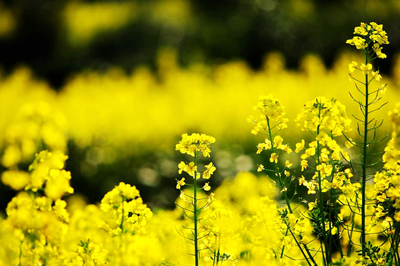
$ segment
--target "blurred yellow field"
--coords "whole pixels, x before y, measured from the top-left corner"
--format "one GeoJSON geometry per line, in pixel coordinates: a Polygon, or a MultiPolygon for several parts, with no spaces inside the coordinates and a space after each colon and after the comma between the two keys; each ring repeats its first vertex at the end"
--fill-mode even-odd
{"type": "MultiPolygon", "coordinates": [[[[150,149],[170,150],[177,137],[183,132],[199,131],[214,135],[220,142],[231,143],[242,143],[249,138],[251,126],[245,121],[260,95],[272,94],[282,101],[292,128],[297,128],[293,120],[306,102],[318,96],[337,99],[346,106],[348,113],[358,115],[359,111],[356,103],[353,102],[348,92],[356,93],[353,83],[349,81],[347,64],[354,56],[347,54],[340,55],[332,69],[326,69],[317,56],[311,55],[304,58],[299,71],[294,72],[285,69],[283,56],[275,53],[266,56],[263,70],[253,71],[244,62],[233,62],[212,68],[201,65],[193,65],[186,69],[177,67],[173,51],[168,50],[161,54],[159,71],[156,75],[145,68],[135,70],[130,76],[117,69],[111,70],[106,73],[85,72],[74,76],[57,94],[46,83],[36,80],[27,69],[18,69],[10,76],[2,78],[0,87],[1,101],[1,132],[8,132],[11,123],[16,123],[20,118],[19,113],[28,105],[47,104],[50,112],[56,109],[60,116],[59,121],[67,137],[75,141],[81,147],[90,146],[95,139],[103,139],[112,147],[123,153],[136,153],[141,151],[134,148],[137,143],[150,149]]],[[[384,99],[389,102],[383,109],[376,113],[378,119],[387,119],[387,113],[395,104],[400,95],[398,76],[383,78],[388,85],[384,99]]],[[[303,133],[298,129],[287,134],[289,141],[300,138],[303,133]]],[[[7,136],[0,135],[3,147],[7,140],[7,136]]],[[[10,133],[16,138],[25,132],[10,133]]],[[[387,122],[383,128],[386,133],[389,128],[387,122]]],[[[392,69],[400,69],[395,64],[392,69]]]]}

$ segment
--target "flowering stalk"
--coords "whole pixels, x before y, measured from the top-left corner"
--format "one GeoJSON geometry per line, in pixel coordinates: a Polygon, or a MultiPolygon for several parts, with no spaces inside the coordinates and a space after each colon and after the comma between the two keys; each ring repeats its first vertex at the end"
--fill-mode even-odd
{"type": "Polygon", "coordinates": [[[378,125],[376,121],[372,127],[370,125],[375,119],[370,119],[370,114],[375,111],[379,110],[385,103],[378,108],[370,111],[370,106],[382,99],[379,94],[387,86],[385,85],[375,91],[370,91],[369,85],[374,80],[378,81],[382,78],[378,71],[372,71],[372,61],[377,58],[385,59],[386,55],[381,52],[383,44],[388,44],[388,38],[385,31],[383,31],[383,26],[372,22],[368,24],[364,23],[354,29],[354,33],[356,36],[351,39],[347,40],[348,44],[356,46],[356,49],[363,50],[365,57],[364,63],[360,65],[353,61],[349,66],[349,71],[352,72],[357,69],[363,73],[364,77],[364,82],[354,78],[350,73],[350,78],[363,85],[365,89],[362,91],[356,86],[358,90],[364,97],[363,102],[357,100],[350,94],[353,100],[359,104],[363,116],[361,119],[354,117],[362,124],[363,132],[358,128],[358,132],[362,139],[361,143],[353,143],[361,149],[361,161],[359,162],[361,167],[361,195],[362,199],[361,210],[361,236],[362,256],[366,257],[366,207],[367,203],[366,192],[366,185],[368,177],[367,170],[370,167],[375,165],[380,162],[370,163],[368,157],[368,150],[372,144],[376,144],[375,138],[377,129],[382,123],[378,125]],[[372,139],[369,135],[369,132],[373,132],[372,139]],[[371,100],[370,97],[375,94],[375,98],[371,100]]]}
{"type": "Polygon", "coordinates": [[[323,265],[329,265],[332,261],[334,246],[336,245],[341,255],[340,244],[337,246],[333,236],[339,232],[338,219],[338,204],[335,190],[345,190],[346,187],[345,182],[347,178],[343,171],[339,171],[342,167],[341,158],[341,154],[347,158],[347,153],[343,151],[334,138],[340,136],[345,132],[350,130],[349,126],[351,122],[346,113],[345,108],[341,103],[334,99],[329,100],[324,97],[317,97],[315,100],[307,102],[304,106],[300,114],[297,116],[296,121],[303,131],[307,131],[314,134],[316,140],[309,143],[309,147],[305,149],[305,141],[296,144],[296,153],[305,150],[301,157],[301,170],[303,171],[309,167],[308,158],[312,158],[316,166],[311,168],[315,171],[310,181],[303,176],[299,180],[299,185],[305,186],[308,190],[309,195],[316,195],[316,201],[309,203],[310,219],[315,231],[320,240],[323,265]],[[324,192],[330,192],[326,195],[328,199],[324,198],[324,192]]]}
{"type": "MultiPolygon", "coordinates": [[[[248,122],[256,124],[251,132],[255,135],[259,134],[261,132],[267,135],[264,143],[259,143],[257,146],[257,154],[260,154],[264,150],[270,150],[271,153],[269,161],[274,164],[274,170],[265,169],[264,165],[260,164],[257,171],[259,172],[263,171],[270,172],[277,178],[277,185],[283,195],[287,209],[281,210],[280,215],[284,224],[286,225],[287,229],[284,234],[285,239],[290,232],[294,237],[294,235],[290,227],[295,226],[302,227],[297,224],[288,222],[289,217],[294,217],[293,210],[291,206],[291,199],[289,199],[287,192],[287,188],[292,182],[291,174],[289,170],[292,165],[289,161],[285,161],[285,166],[283,170],[280,169],[278,165],[279,153],[287,152],[289,155],[292,151],[288,144],[283,144],[283,138],[278,134],[280,130],[287,128],[288,119],[284,117],[285,114],[284,109],[279,100],[275,99],[272,95],[261,96],[258,103],[253,110],[257,110],[261,113],[259,121],[251,115],[248,119],[248,122]],[[271,122],[277,123],[273,126],[271,122]],[[289,181],[285,181],[289,178],[289,181]]],[[[297,246],[300,250],[309,265],[316,265],[316,264],[306,244],[302,243],[295,237],[294,238],[297,246]]],[[[283,244],[280,254],[280,259],[284,258],[285,246],[283,244]]],[[[302,239],[302,232],[298,230],[297,234],[300,239],[302,239]]]]}
{"type": "MultiPolygon", "coordinates": [[[[328,241],[328,237],[325,228],[325,220],[326,220],[324,208],[324,200],[322,190],[322,181],[321,170],[317,169],[318,181],[318,190],[319,206],[321,218],[320,223],[320,228],[322,228],[323,240],[323,242],[325,246],[325,253],[322,244],[321,245],[322,255],[324,263],[324,264],[328,265],[332,262],[331,259],[331,250],[330,241],[328,241]]],[[[316,155],[317,165],[321,165],[321,144],[319,140],[317,140],[316,155]]],[[[318,103],[318,99],[317,101],[318,111],[318,120],[324,120],[321,116],[321,109],[324,108],[323,104],[318,103]]],[[[317,127],[316,133],[318,137],[320,133],[320,125],[321,127],[320,123],[317,127]]]]}
{"type": "Polygon", "coordinates": [[[185,178],[183,178],[177,182],[176,188],[180,190],[181,194],[180,196],[191,209],[178,205],[184,212],[185,216],[186,216],[193,220],[193,230],[191,230],[193,237],[192,239],[194,246],[195,266],[199,266],[200,251],[198,242],[200,238],[199,231],[199,216],[200,212],[212,203],[213,194],[212,192],[206,203],[202,205],[199,205],[198,191],[201,189],[208,192],[211,188],[208,182],[201,188],[199,188],[198,179],[201,177],[208,180],[216,169],[213,163],[206,165],[203,173],[198,173],[198,157],[201,153],[205,157],[210,157],[210,145],[215,142],[215,138],[207,135],[194,133],[193,135],[183,134],[182,139],[176,146],[176,150],[178,150],[183,154],[187,154],[193,157],[193,161],[188,164],[182,161],[178,166],[179,168],[179,175],[186,171],[193,179],[193,196],[191,196],[181,190],[186,184],[185,182],[185,178]],[[187,212],[192,213],[193,216],[188,215],[187,212]]]}
{"type": "MultiPolygon", "coordinates": [[[[194,205],[193,203],[194,223],[194,239],[195,257],[195,266],[199,265],[199,257],[198,238],[198,211],[197,192],[197,170],[195,170],[194,173],[193,192],[194,195],[193,198],[194,205]]],[[[197,169],[197,153],[195,153],[194,156],[194,161],[195,169],[197,169]]]]}
{"type": "MultiPolygon", "coordinates": [[[[279,184],[278,184],[281,189],[283,195],[286,203],[286,205],[290,213],[292,213],[293,212],[291,207],[289,199],[287,194],[287,190],[282,177],[282,173],[277,163],[274,163],[274,167],[275,175],[278,179],[279,184]]],[[[267,117],[266,116],[268,128],[268,134],[270,142],[273,143],[273,135],[270,124],[270,119],[267,117]]],[[[278,148],[273,145],[271,148],[272,154],[276,154],[278,148]]]]}
{"type": "Polygon", "coordinates": [[[400,243],[400,200],[399,196],[400,188],[400,103],[398,103],[395,109],[389,112],[392,123],[392,136],[385,149],[385,152],[382,158],[384,165],[384,169],[381,171],[376,173],[374,177],[374,182],[375,198],[377,199],[374,218],[377,222],[381,221],[382,225],[385,225],[383,234],[390,244],[386,253],[386,256],[380,256],[373,254],[369,257],[372,259],[383,261],[388,265],[400,265],[400,259],[399,247],[400,243]]]}

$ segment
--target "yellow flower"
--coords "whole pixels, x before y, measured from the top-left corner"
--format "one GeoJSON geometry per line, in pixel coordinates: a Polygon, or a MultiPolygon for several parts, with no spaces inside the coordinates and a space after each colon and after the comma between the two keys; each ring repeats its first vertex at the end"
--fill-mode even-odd
{"type": "Polygon", "coordinates": [[[181,189],[181,186],[182,188],[185,184],[185,178],[183,178],[177,182],[176,189],[181,189]]]}
{"type": "Polygon", "coordinates": [[[354,71],[357,67],[358,63],[354,61],[353,60],[351,64],[349,64],[349,70],[350,72],[354,72],[354,71]]]}
{"type": "Polygon", "coordinates": [[[292,150],[287,144],[282,145],[282,144],[278,146],[278,149],[280,149],[284,151],[289,154],[293,151],[292,150]]]}
{"type": "Polygon", "coordinates": [[[178,165],[179,169],[179,174],[181,174],[183,172],[187,172],[190,176],[194,177],[195,175],[196,170],[197,172],[197,166],[193,163],[195,162],[190,162],[188,165],[183,162],[182,162],[178,165]]]}
{"type": "Polygon", "coordinates": [[[316,190],[315,190],[318,185],[315,181],[316,180],[311,180],[311,181],[307,183],[306,187],[308,188],[308,194],[316,194],[316,190]]]}
{"type": "Polygon", "coordinates": [[[184,172],[186,168],[186,164],[182,161],[181,161],[178,166],[179,170],[178,173],[181,174],[182,174],[183,170],[184,172]]]}
{"type": "Polygon", "coordinates": [[[277,147],[281,145],[283,141],[283,138],[281,136],[277,135],[276,137],[275,135],[273,142],[274,142],[273,147],[277,147]]]}
{"type": "Polygon", "coordinates": [[[331,235],[333,235],[337,234],[337,227],[336,227],[330,222],[325,222],[325,231],[330,231],[331,235]]]}
{"type": "Polygon", "coordinates": [[[315,155],[316,151],[316,148],[312,147],[307,149],[306,149],[304,154],[300,157],[303,159],[305,159],[314,155],[315,155]]]}
{"type": "Polygon", "coordinates": [[[211,161],[209,164],[205,166],[206,170],[203,173],[202,177],[205,179],[209,179],[216,169],[216,168],[211,161]]]}
{"type": "Polygon", "coordinates": [[[360,50],[361,49],[365,49],[368,45],[365,41],[365,39],[357,36],[356,36],[351,39],[347,40],[346,43],[348,43],[348,44],[356,46],[356,48],[360,50]]]}
{"type": "Polygon", "coordinates": [[[386,198],[386,194],[384,193],[380,194],[382,195],[377,195],[376,198],[379,202],[385,202],[386,198]]]}
{"type": "Polygon", "coordinates": [[[215,193],[211,193],[208,198],[207,201],[207,203],[212,203],[214,201],[215,193]]]}
{"type": "Polygon", "coordinates": [[[270,162],[272,162],[277,163],[278,161],[278,155],[276,153],[272,153],[270,158],[270,162]]]}
{"type": "Polygon", "coordinates": [[[350,178],[353,176],[353,175],[350,168],[346,168],[348,169],[344,169],[346,170],[344,171],[349,179],[350,178]]]}
{"type": "Polygon", "coordinates": [[[295,152],[298,153],[302,150],[303,150],[305,146],[305,142],[303,138],[301,141],[302,142],[296,143],[296,147],[295,152]]]}
{"type": "Polygon", "coordinates": [[[258,149],[256,153],[259,154],[264,150],[272,149],[271,148],[271,142],[267,139],[266,138],[264,143],[260,143],[257,145],[257,149],[258,149]]]}
{"type": "Polygon", "coordinates": [[[55,201],[56,200],[61,198],[65,193],[73,194],[74,190],[73,189],[70,185],[71,173],[68,171],[56,169],[51,169],[53,170],[50,170],[48,178],[46,183],[45,192],[46,196],[50,198],[55,201]]]}
{"type": "Polygon", "coordinates": [[[307,186],[308,182],[306,181],[304,176],[302,175],[300,179],[299,177],[299,185],[302,185],[307,186]]]}
{"type": "Polygon", "coordinates": [[[379,81],[383,78],[382,77],[379,73],[379,71],[372,71],[372,75],[374,79],[374,80],[379,81]]]}
{"type": "Polygon", "coordinates": [[[2,173],[1,179],[3,183],[9,186],[15,190],[20,190],[24,188],[25,188],[25,186],[29,184],[31,177],[29,173],[27,172],[16,170],[9,170],[2,173]]]}
{"type": "Polygon", "coordinates": [[[206,184],[205,182],[205,186],[204,184],[203,188],[205,191],[209,191],[211,188],[209,185],[208,181],[206,184]]]}
{"type": "Polygon", "coordinates": [[[301,171],[304,171],[308,166],[308,161],[306,160],[302,160],[301,163],[301,171]]]}
{"type": "Polygon", "coordinates": [[[178,150],[183,154],[188,154],[194,157],[194,156],[196,152],[201,152],[205,158],[210,156],[211,149],[210,151],[209,146],[215,142],[215,138],[204,134],[200,134],[194,133],[190,135],[186,134],[182,134],[182,139],[176,146],[176,150],[178,150]]]}
{"type": "Polygon", "coordinates": [[[372,70],[372,64],[368,63],[366,66],[363,62],[363,64],[361,64],[360,69],[361,70],[363,74],[365,74],[372,70]]]}
{"type": "Polygon", "coordinates": [[[289,168],[294,164],[289,162],[291,161],[286,160],[285,163],[285,167],[289,168]]]}
{"type": "Polygon", "coordinates": [[[315,208],[316,204],[317,206],[317,201],[313,202],[309,202],[308,205],[309,208],[307,209],[310,211],[315,208]]]}
{"type": "Polygon", "coordinates": [[[321,177],[326,177],[331,175],[333,168],[333,166],[332,165],[328,165],[324,163],[321,164],[316,166],[316,168],[320,173],[321,177]]]}
{"type": "Polygon", "coordinates": [[[257,171],[258,172],[260,172],[264,170],[265,169],[263,165],[261,164],[259,164],[257,171]]]}

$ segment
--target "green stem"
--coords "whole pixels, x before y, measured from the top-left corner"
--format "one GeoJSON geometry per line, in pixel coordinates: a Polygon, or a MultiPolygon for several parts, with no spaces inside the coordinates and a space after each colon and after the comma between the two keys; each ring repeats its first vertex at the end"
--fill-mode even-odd
{"type": "Polygon", "coordinates": [[[303,244],[304,247],[307,252],[308,255],[314,266],[318,266],[308,248],[306,244],[303,244]]]}
{"type": "MultiPolygon", "coordinates": [[[[319,187],[318,192],[319,202],[319,206],[321,218],[321,228],[323,235],[323,243],[325,244],[326,258],[326,263],[328,266],[331,262],[331,253],[330,255],[331,250],[326,233],[325,226],[325,216],[323,199],[322,188],[322,179],[320,170],[317,171],[318,175],[318,183],[319,187]]],[[[317,140],[317,151],[316,149],[317,155],[316,153],[317,159],[317,166],[320,165],[320,151],[321,149],[319,140],[317,140]]],[[[318,116],[320,120],[321,118],[321,110],[322,106],[320,106],[319,108],[319,112],[318,116]]],[[[320,125],[318,125],[317,128],[317,136],[319,136],[320,130],[320,125]]],[[[325,266],[325,262],[324,260],[324,264],[325,266]]]]}
{"type": "MultiPolygon", "coordinates": [[[[362,204],[361,209],[361,236],[362,256],[365,257],[366,239],[366,234],[365,230],[366,226],[365,222],[366,212],[366,181],[367,175],[366,171],[367,165],[367,157],[368,135],[368,109],[369,105],[368,76],[368,72],[365,75],[365,94],[364,117],[364,124],[363,147],[363,156],[361,164],[362,170],[362,204]]],[[[365,65],[369,64],[368,51],[365,51],[365,65]]]]}
{"type": "MultiPolygon", "coordinates": [[[[334,190],[332,188],[330,191],[330,196],[332,204],[334,204],[334,208],[333,212],[336,218],[339,212],[339,211],[336,200],[336,194],[334,190]]],[[[339,246],[336,247],[338,248],[341,258],[343,258],[343,249],[340,237],[339,237],[338,242],[337,240],[339,246]]],[[[338,223],[336,226],[338,236],[341,236],[340,235],[340,230],[338,223]]]]}
{"type": "MultiPolygon", "coordinates": [[[[284,254],[285,246],[286,245],[283,245],[280,256],[280,259],[282,259],[284,254]]],[[[289,228],[288,225],[285,233],[285,238],[288,234],[289,228]]]]}
{"type": "MultiPolygon", "coordinates": [[[[307,255],[306,255],[301,247],[300,243],[299,243],[294,234],[292,231],[292,230],[289,229],[289,231],[291,234],[296,243],[296,244],[299,248],[303,256],[306,260],[308,265],[311,265],[310,261],[308,260],[307,255]]],[[[290,228],[290,224],[286,223],[288,224],[286,224],[288,228],[290,228]]]]}
{"type": "Polygon", "coordinates": [[[18,266],[22,266],[22,246],[24,241],[25,235],[24,237],[21,241],[20,246],[19,261],[19,262],[18,266]]]}
{"type": "MultiPolygon", "coordinates": [[[[282,189],[284,187],[284,183],[282,179],[281,173],[279,167],[275,162],[274,165],[275,175],[278,177],[279,185],[282,189]]],[[[267,121],[268,131],[269,138],[271,143],[271,149],[274,154],[276,150],[273,144],[273,137],[270,125],[270,121],[268,117],[266,117],[267,121]]],[[[290,213],[293,213],[288,196],[287,195],[287,191],[283,191],[284,199],[290,213]]],[[[298,244],[299,248],[301,251],[304,257],[307,261],[308,262],[307,256],[304,253],[300,245],[301,244],[298,244]]],[[[312,260],[314,260],[313,259],[307,246],[305,244],[304,247],[307,252],[312,260]]],[[[280,257],[281,258],[283,257],[285,248],[285,245],[283,245],[280,257]]],[[[287,237],[288,231],[293,234],[290,230],[289,225],[287,225],[287,229],[285,233],[285,237],[286,235],[287,237]]],[[[293,236],[296,242],[297,242],[296,238],[293,236]]],[[[315,262],[314,263],[316,266],[315,262]]]]}
{"type": "Polygon", "coordinates": [[[217,250],[217,266],[219,262],[220,266],[222,264],[222,260],[220,263],[220,259],[221,253],[220,255],[221,239],[221,231],[219,230],[217,238],[218,239],[217,250]]]}
{"type": "MultiPolygon", "coordinates": [[[[282,180],[282,178],[279,167],[278,166],[275,162],[274,165],[275,174],[278,178],[279,184],[282,190],[283,187],[284,189],[284,184],[282,180]]],[[[270,139],[271,145],[271,149],[274,154],[276,150],[274,146],[273,145],[273,140],[272,135],[269,118],[267,117],[266,116],[268,128],[268,134],[270,139]]],[[[291,210],[290,202],[288,198],[287,193],[286,191],[283,191],[285,201],[287,206],[290,213],[293,213],[292,208],[291,210]]]]}
{"type": "MultiPolygon", "coordinates": [[[[195,261],[195,266],[198,266],[199,264],[199,259],[198,240],[198,218],[197,199],[197,169],[194,173],[194,181],[193,185],[194,193],[193,201],[194,215],[194,235],[195,261]]],[[[194,158],[194,162],[196,169],[197,167],[197,154],[195,151],[194,158]]]]}

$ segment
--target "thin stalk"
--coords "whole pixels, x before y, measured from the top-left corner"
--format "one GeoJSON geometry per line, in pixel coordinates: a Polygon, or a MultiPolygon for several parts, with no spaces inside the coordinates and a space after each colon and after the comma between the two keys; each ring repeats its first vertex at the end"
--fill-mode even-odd
{"type": "MultiPolygon", "coordinates": [[[[336,216],[339,212],[336,200],[335,201],[332,199],[336,199],[336,194],[334,190],[332,188],[330,191],[332,202],[334,202],[334,215],[336,216]]],[[[337,247],[339,251],[341,258],[343,258],[343,249],[342,244],[340,238],[339,238],[338,242],[339,246],[337,247]]],[[[339,225],[336,225],[337,230],[337,234],[340,235],[339,225]]]]}
{"type": "MultiPolygon", "coordinates": [[[[216,258],[217,254],[216,249],[214,249],[213,254],[213,266],[216,266],[218,262],[218,260],[216,258]]],[[[213,245],[217,246],[217,236],[215,236],[215,244],[213,245]]]]}
{"type": "MultiPolygon", "coordinates": [[[[281,260],[282,259],[284,255],[285,245],[283,245],[280,256],[281,260]]],[[[285,238],[288,234],[289,228],[288,225],[285,233],[285,238]]]]}
{"type": "MultiPolygon", "coordinates": [[[[193,185],[194,193],[193,201],[194,215],[194,244],[195,254],[194,252],[195,258],[195,266],[198,266],[199,264],[199,259],[198,240],[198,219],[197,200],[197,169],[194,173],[194,181],[193,185]]],[[[194,156],[194,162],[196,169],[197,167],[197,154],[195,151],[194,156]]]]}
{"type": "MultiPolygon", "coordinates": [[[[364,125],[363,144],[362,148],[363,150],[363,156],[361,165],[362,171],[362,190],[361,223],[361,236],[362,256],[365,257],[366,239],[366,234],[365,230],[366,226],[366,194],[367,164],[367,157],[368,135],[368,118],[369,98],[368,73],[365,73],[365,93],[364,118],[364,122],[363,120],[364,125]]],[[[365,53],[365,65],[369,64],[368,49],[365,53]]]]}
{"type": "Polygon", "coordinates": [[[123,243],[124,243],[123,239],[124,231],[124,224],[123,226],[124,221],[124,217],[125,213],[124,206],[125,199],[121,194],[122,198],[122,208],[121,217],[122,215],[121,219],[120,230],[121,228],[121,233],[119,237],[120,237],[120,242],[119,247],[120,245],[120,250],[126,247],[123,247],[123,243]]]}
{"type": "MultiPolygon", "coordinates": [[[[331,262],[331,259],[330,248],[327,237],[325,229],[325,215],[323,202],[322,185],[322,179],[320,170],[317,171],[318,175],[318,180],[319,188],[318,192],[319,200],[319,204],[321,219],[321,227],[323,235],[323,241],[325,245],[326,257],[326,263],[324,259],[323,261],[325,266],[325,262],[328,266],[331,262]]],[[[321,149],[319,140],[317,140],[317,165],[320,165],[320,149],[321,149]]],[[[317,136],[319,136],[320,130],[320,125],[318,125],[317,128],[317,136]]],[[[319,107],[319,119],[321,116],[321,107],[319,107]]]]}
{"type": "Polygon", "coordinates": [[[317,266],[318,265],[315,261],[306,244],[303,244],[303,246],[304,246],[307,253],[314,266],[317,266]]]}
{"type": "MultiPolygon", "coordinates": [[[[273,145],[272,133],[270,125],[270,122],[268,117],[266,117],[267,121],[268,129],[268,134],[270,139],[272,152],[275,153],[275,148],[273,145]]],[[[279,184],[283,189],[284,185],[282,181],[280,170],[277,164],[275,163],[274,162],[275,174],[279,180],[279,184]]],[[[285,201],[289,211],[291,213],[293,212],[291,208],[289,198],[288,200],[287,192],[285,191],[283,191],[285,201]]]]}
{"type": "Polygon", "coordinates": [[[221,232],[219,229],[219,233],[217,237],[216,235],[218,243],[217,246],[217,266],[222,264],[222,260],[220,263],[220,259],[221,253],[220,254],[221,240],[221,232]]]}
{"type": "MultiPolygon", "coordinates": [[[[268,117],[266,117],[267,121],[268,129],[268,133],[271,145],[272,152],[275,153],[275,148],[273,145],[272,130],[270,126],[270,121],[268,117]]],[[[276,163],[274,163],[274,167],[275,173],[279,180],[279,184],[283,189],[284,185],[282,180],[282,176],[279,167],[276,163]]],[[[289,197],[288,199],[287,192],[283,191],[285,201],[287,206],[290,213],[294,213],[291,207],[289,197]]],[[[298,245],[303,255],[308,262],[307,256],[304,253],[300,245],[300,244],[298,245]]],[[[285,248],[285,245],[283,245],[280,257],[281,258],[283,257],[285,248]]],[[[288,231],[293,234],[290,230],[289,225],[287,225],[287,229],[285,235],[286,237],[288,233],[288,231]]],[[[308,248],[305,244],[304,247],[308,254],[311,254],[308,248]]],[[[313,262],[314,261],[311,255],[310,256],[313,262]]],[[[293,236],[296,242],[297,242],[296,238],[293,236]]],[[[315,262],[314,263],[316,266],[315,262]]]]}
{"type": "MultiPolygon", "coordinates": [[[[311,264],[309,260],[301,247],[301,246],[297,239],[296,238],[296,237],[290,229],[289,230],[289,231],[291,234],[296,243],[300,250],[303,255],[303,256],[306,260],[308,265],[312,265],[311,264]]],[[[287,224],[288,229],[290,226],[290,224],[287,224]]]]}
{"type": "Polygon", "coordinates": [[[22,247],[24,239],[24,237],[21,241],[20,246],[19,261],[18,266],[22,266],[22,247]]]}

